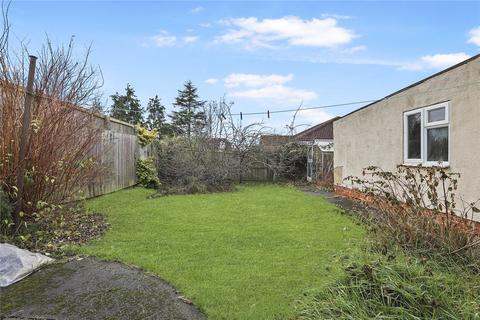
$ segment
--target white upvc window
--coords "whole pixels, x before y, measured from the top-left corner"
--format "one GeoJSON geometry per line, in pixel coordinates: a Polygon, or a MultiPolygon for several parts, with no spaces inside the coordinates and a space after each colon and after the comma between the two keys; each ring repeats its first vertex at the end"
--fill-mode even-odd
{"type": "Polygon", "coordinates": [[[427,166],[437,165],[448,166],[450,159],[449,119],[449,102],[443,102],[434,105],[409,111],[404,113],[404,163],[414,165],[421,164],[427,166]]]}

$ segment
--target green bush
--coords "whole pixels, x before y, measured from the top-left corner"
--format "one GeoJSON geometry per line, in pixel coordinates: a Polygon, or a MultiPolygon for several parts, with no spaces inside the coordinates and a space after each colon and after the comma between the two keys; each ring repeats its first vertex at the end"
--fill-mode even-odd
{"type": "Polygon", "coordinates": [[[137,161],[136,173],[137,179],[139,184],[147,188],[158,188],[160,185],[160,183],[155,165],[154,158],[148,158],[146,159],[141,159],[137,161]]]}
{"type": "Polygon", "coordinates": [[[480,292],[480,277],[457,265],[453,264],[446,268],[433,260],[425,260],[409,257],[380,256],[373,260],[368,258],[365,262],[351,263],[346,269],[346,276],[319,294],[311,301],[302,306],[298,319],[446,319],[480,319],[480,305],[478,299],[480,292]]]}
{"type": "Polygon", "coordinates": [[[136,126],[137,136],[139,140],[139,141],[142,146],[146,146],[152,143],[157,137],[157,132],[154,128],[154,130],[149,130],[139,125],[136,126]]]}

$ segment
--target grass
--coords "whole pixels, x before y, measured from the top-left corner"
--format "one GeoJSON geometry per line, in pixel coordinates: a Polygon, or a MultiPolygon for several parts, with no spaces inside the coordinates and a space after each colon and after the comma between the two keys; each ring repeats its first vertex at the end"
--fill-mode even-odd
{"type": "Polygon", "coordinates": [[[424,259],[399,251],[385,255],[365,250],[361,255],[351,258],[346,269],[346,273],[342,278],[325,290],[320,291],[314,298],[303,305],[300,310],[298,319],[303,320],[332,319],[356,320],[379,319],[397,319],[413,320],[424,319],[449,320],[480,319],[480,307],[478,300],[480,293],[480,276],[452,260],[450,265],[446,266],[435,259],[424,259]]]}
{"type": "Polygon", "coordinates": [[[151,191],[140,188],[124,190],[89,201],[88,208],[106,214],[111,227],[104,237],[80,248],[81,252],[105,259],[114,260],[137,266],[157,274],[172,284],[184,295],[190,299],[211,319],[284,319],[294,316],[296,300],[305,300],[342,275],[340,258],[350,251],[355,251],[365,234],[365,230],[322,198],[306,195],[290,187],[269,185],[240,186],[236,192],[199,195],[186,195],[147,199],[151,191]]]}

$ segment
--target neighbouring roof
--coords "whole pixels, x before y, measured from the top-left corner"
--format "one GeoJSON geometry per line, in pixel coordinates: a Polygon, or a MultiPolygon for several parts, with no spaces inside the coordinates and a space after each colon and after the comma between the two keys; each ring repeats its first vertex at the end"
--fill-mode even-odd
{"type": "Polygon", "coordinates": [[[292,138],[294,138],[292,136],[282,135],[262,135],[260,138],[260,145],[265,146],[272,147],[276,147],[281,146],[293,140],[292,138]]]}
{"type": "Polygon", "coordinates": [[[336,117],[322,123],[316,125],[294,135],[294,140],[305,141],[312,141],[317,139],[321,139],[332,140],[333,138],[333,122],[341,117],[336,117]]]}
{"type": "Polygon", "coordinates": [[[436,77],[452,70],[479,58],[480,58],[480,54],[477,54],[468,59],[434,74],[430,76],[416,82],[399,90],[394,92],[389,95],[388,95],[383,98],[368,104],[353,111],[347,114],[342,117],[343,118],[350,116],[350,115],[359,111],[365,109],[378,103],[379,102],[389,98],[400,93],[418,85],[419,85],[426,81],[436,77]]]}
{"type": "Polygon", "coordinates": [[[273,149],[292,141],[305,141],[326,140],[333,140],[333,122],[341,118],[342,117],[336,117],[329,120],[309,128],[292,136],[288,135],[262,135],[260,138],[260,145],[268,148],[273,149]]]}

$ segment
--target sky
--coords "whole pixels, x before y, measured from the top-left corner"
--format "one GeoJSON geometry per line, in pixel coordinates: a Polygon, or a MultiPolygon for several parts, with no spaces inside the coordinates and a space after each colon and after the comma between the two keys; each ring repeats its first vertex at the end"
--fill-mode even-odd
{"type": "MultiPolygon", "coordinates": [[[[197,87],[201,100],[217,100],[224,96],[226,100],[234,102],[233,112],[266,112],[261,115],[242,117],[245,123],[260,121],[277,133],[284,133],[286,125],[290,123],[293,113],[272,114],[268,119],[267,111],[323,106],[378,99],[480,52],[480,1],[468,2],[426,2],[410,1],[406,2],[284,1],[208,1],[204,2],[128,1],[68,1],[44,2],[12,1],[9,14],[14,40],[27,42],[31,54],[39,51],[47,36],[54,44],[65,44],[74,35],[77,55],[82,55],[88,46],[92,45],[91,64],[101,68],[104,80],[103,92],[106,98],[116,92],[123,92],[128,82],[133,86],[144,107],[150,97],[158,95],[169,112],[177,92],[186,80],[191,80],[197,87]]],[[[360,103],[346,106],[300,111],[297,116],[298,130],[350,112],[365,104],[360,103]]]]}

